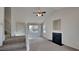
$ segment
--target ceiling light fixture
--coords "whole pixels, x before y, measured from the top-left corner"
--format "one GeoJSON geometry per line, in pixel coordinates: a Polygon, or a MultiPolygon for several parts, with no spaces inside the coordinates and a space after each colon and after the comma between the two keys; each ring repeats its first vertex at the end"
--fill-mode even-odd
{"type": "Polygon", "coordinates": [[[41,11],[40,7],[37,8],[39,9],[35,12],[32,13],[37,15],[35,16],[43,16],[46,12],[45,11],[41,11]]]}

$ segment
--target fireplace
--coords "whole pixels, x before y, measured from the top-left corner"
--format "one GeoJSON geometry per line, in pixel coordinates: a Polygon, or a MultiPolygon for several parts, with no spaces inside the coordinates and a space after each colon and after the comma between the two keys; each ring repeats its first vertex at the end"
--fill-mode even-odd
{"type": "Polygon", "coordinates": [[[53,42],[59,45],[62,45],[62,33],[58,33],[54,32],[52,34],[52,42],[53,42]]]}

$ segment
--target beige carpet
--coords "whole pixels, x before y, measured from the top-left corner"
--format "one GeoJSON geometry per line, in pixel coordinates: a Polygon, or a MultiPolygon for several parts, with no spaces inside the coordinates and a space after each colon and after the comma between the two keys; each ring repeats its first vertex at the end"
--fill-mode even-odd
{"type": "Polygon", "coordinates": [[[76,49],[71,48],[64,45],[62,46],[56,44],[45,39],[41,38],[39,39],[34,39],[30,40],[30,50],[33,51],[76,51],[76,49]]]}
{"type": "Polygon", "coordinates": [[[11,37],[13,38],[6,39],[4,42],[2,47],[0,47],[0,51],[25,51],[26,49],[25,37],[11,37]]]}
{"type": "MultiPolygon", "coordinates": [[[[60,46],[56,44],[51,42],[46,39],[40,38],[36,38],[38,39],[30,39],[30,51],[76,51],[76,49],[71,48],[64,45],[62,46],[60,46]]],[[[26,44],[24,38],[17,37],[17,39],[13,40],[5,41],[4,45],[1,47],[0,46],[0,51],[26,51],[26,44]],[[19,40],[19,38],[20,38],[20,39],[19,40]]]]}

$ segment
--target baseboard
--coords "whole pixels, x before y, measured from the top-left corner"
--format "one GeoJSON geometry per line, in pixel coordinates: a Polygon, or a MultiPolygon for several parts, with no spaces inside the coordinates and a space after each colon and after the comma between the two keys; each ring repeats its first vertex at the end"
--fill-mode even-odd
{"type": "Polygon", "coordinates": [[[64,44],[64,46],[74,49],[75,51],[79,51],[79,49],[74,48],[64,44]]]}

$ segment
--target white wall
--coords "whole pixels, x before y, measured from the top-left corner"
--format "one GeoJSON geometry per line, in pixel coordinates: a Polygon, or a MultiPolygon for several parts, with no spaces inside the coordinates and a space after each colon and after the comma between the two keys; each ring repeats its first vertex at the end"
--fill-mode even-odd
{"type": "Polygon", "coordinates": [[[16,30],[16,19],[14,19],[14,14],[12,8],[11,10],[11,36],[15,36],[16,30]]]}
{"type": "Polygon", "coordinates": [[[4,39],[5,41],[4,30],[4,8],[2,7],[0,7],[0,46],[2,46],[4,39]]]}
{"type": "MultiPolygon", "coordinates": [[[[25,36],[25,24],[24,23],[17,23],[17,21],[13,18],[11,19],[11,36],[25,36]]],[[[13,17],[13,16],[12,16],[13,17]]]]}
{"type": "Polygon", "coordinates": [[[46,37],[47,39],[52,40],[52,34],[51,36],[52,32],[51,33],[52,29],[52,23],[50,18],[48,18],[47,20],[46,18],[46,22],[45,20],[43,25],[44,27],[45,33],[43,33],[43,37],[46,37]]]}
{"type": "Polygon", "coordinates": [[[45,22],[47,33],[43,35],[49,39],[52,39],[52,34],[51,33],[53,32],[52,28],[53,30],[52,22],[53,24],[53,20],[61,19],[61,32],[63,32],[63,38],[62,36],[63,44],[64,44],[74,48],[79,49],[79,8],[65,8],[61,10],[60,10],[57,12],[53,14],[52,13],[52,18],[49,22],[49,20],[45,21],[45,22]]]}
{"type": "Polygon", "coordinates": [[[12,13],[11,20],[11,36],[25,36],[25,31],[26,27],[25,29],[25,23],[21,23],[20,21],[20,23],[16,21],[15,17],[12,11],[10,12],[12,12],[11,15],[12,13]]]}
{"type": "Polygon", "coordinates": [[[25,24],[23,23],[16,23],[16,36],[25,36],[25,24]]]}

